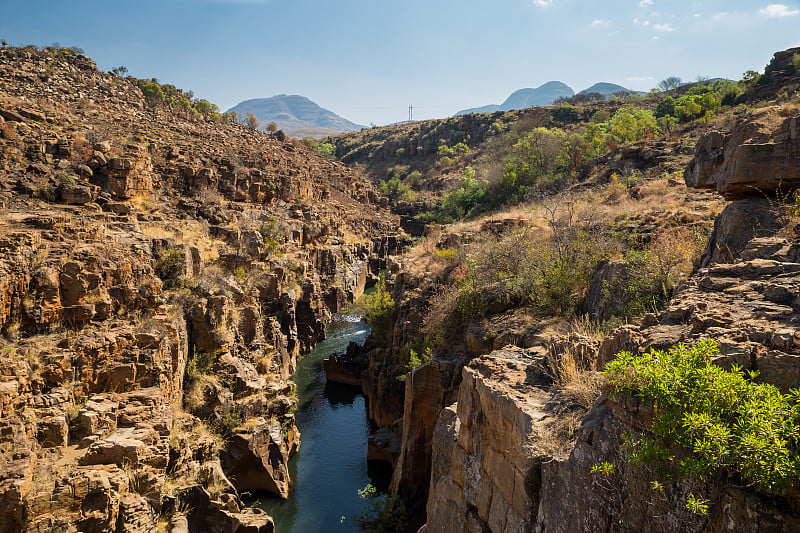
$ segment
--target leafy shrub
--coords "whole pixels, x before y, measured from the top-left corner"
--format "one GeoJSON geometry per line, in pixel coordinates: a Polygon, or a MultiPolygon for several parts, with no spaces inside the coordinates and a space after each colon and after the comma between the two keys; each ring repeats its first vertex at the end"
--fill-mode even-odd
{"type": "Polygon", "coordinates": [[[259,231],[262,235],[263,241],[268,250],[272,254],[278,254],[280,250],[280,231],[278,225],[277,217],[271,216],[260,226],[259,231]]]}
{"type": "Polygon", "coordinates": [[[668,96],[658,102],[655,112],[655,117],[660,118],[667,115],[675,116],[675,101],[672,97],[668,96]]]}
{"type": "Polygon", "coordinates": [[[787,488],[800,481],[800,388],[783,395],[774,385],[754,383],[757,372],[746,372],[736,365],[727,370],[713,364],[712,360],[719,355],[718,345],[711,340],[704,340],[690,347],[679,345],[667,351],[653,350],[641,356],[623,352],[608,364],[605,372],[612,397],[622,394],[636,396],[657,406],[652,425],[652,437],[635,438],[627,436],[632,465],[653,467],[659,475],[668,479],[679,479],[691,476],[704,481],[728,473],[743,483],[770,494],[783,494],[787,488]],[[686,454],[677,450],[676,446],[684,449],[686,454]]]}
{"type": "Polygon", "coordinates": [[[403,501],[396,493],[380,494],[373,485],[369,484],[358,491],[359,496],[367,502],[367,510],[361,513],[355,520],[360,530],[371,533],[399,533],[405,530],[407,514],[403,501]]]}
{"type": "Polygon", "coordinates": [[[469,149],[467,145],[463,142],[459,142],[453,146],[453,151],[456,153],[460,154],[464,154],[468,153],[469,149]]]}
{"type": "Polygon", "coordinates": [[[363,309],[364,318],[372,327],[372,334],[377,338],[386,341],[390,341],[393,325],[395,307],[395,303],[387,288],[384,279],[377,284],[376,290],[371,294],[366,294],[362,296],[356,307],[363,309]]]}
{"type": "Polygon", "coordinates": [[[433,254],[434,259],[445,264],[451,264],[455,262],[457,257],[458,253],[455,249],[451,248],[436,250],[433,254]]]}
{"type": "Polygon", "coordinates": [[[392,176],[390,179],[379,181],[378,186],[379,191],[384,195],[396,201],[408,203],[412,202],[417,198],[417,193],[411,189],[408,185],[402,182],[400,178],[396,176],[392,176]]]}
{"type": "Polygon", "coordinates": [[[244,418],[241,413],[235,410],[231,410],[231,411],[222,416],[222,423],[225,429],[228,433],[232,432],[237,427],[242,425],[244,421],[244,418]]]}
{"type": "Polygon", "coordinates": [[[454,155],[454,149],[446,145],[447,144],[443,144],[438,147],[437,151],[437,155],[441,157],[442,156],[450,156],[454,155]]]}
{"type": "Polygon", "coordinates": [[[626,106],[614,113],[609,123],[606,142],[611,147],[628,142],[632,142],[649,139],[661,133],[656,123],[654,114],[650,110],[640,109],[630,106],[626,106]]]}
{"type": "Polygon", "coordinates": [[[408,363],[405,368],[406,372],[411,371],[417,367],[422,365],[430,361],[432,357],[432,350],[430,346],[426,346],[422,352],[420,353],[413,349],[410,349],[409,354],[409,359],[408,363]]]}
{"type": "Polygon", "coordinates": [[[414,170],[407,175],[405,179],[406,182],[411,185],[414,185],[419,182],[419,181],[422,177],[422,175],[420,171],[416,170],[414,170]]]}
{"type": "Polygon", "coordinates": [[[184,252],[178,248],[165,248],[158,254],[154,268],[156,274],[162,281],[165,288],[175,288],[184,285],[184,277],[186,273],[186,266],[184,252]]]}
{"type": "Polygon", "coordinates": [[[187,376],[190,381],[202,381],[203,375],[209,372],[213,364],[222,352],[222,350],[217,350],[212,352],[204,352],[206,351],[195,352],[194,356],[187,362],[186,370],[187,376]]]}

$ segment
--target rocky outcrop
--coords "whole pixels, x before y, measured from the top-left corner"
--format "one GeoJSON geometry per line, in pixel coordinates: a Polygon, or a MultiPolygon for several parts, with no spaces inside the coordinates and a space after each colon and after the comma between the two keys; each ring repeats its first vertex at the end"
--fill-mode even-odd
{"type": "Polygon", "coordinates": [[[256,428],[243,433],[237,433],[232,436],[223,457],[225,471],[238,491],[260,490],[269,492],[288,499],[291,482],[287,468],[289,456],[296,451],[297,443],[287,443],[280,423],[261,420],[256,428]]]}
{"type": "Polygon", "coordinates": [[[601,368],[620,350],[643,352],[651,348],[665,349],[680,342],[690,344],[705,338],[712,338],[720,344],[721,364],[734,363],[744,368],[759,371],[759,380],[774,384],[784,391],[800,385],[800,301],[797,296],[800,289],[800,246],[783,238],[755,238],[742,253],[743,257],[738,263],[713,265],[700,271],[677,290],[666,309],[658,315],[648,315],[640,326],[624,326],[607,337],[599,349],[598,364],[601,368]]]}
{"type": "Polygon", "coordinates": [[[324,337],[329,316],[362,293],[367,283],[402,245],[395,219],[375,209],[376,193],[363,176],[294,144],[232,124],[223,125],[166,108],[154,114],[145,105],[136,81],[100,72],[88,58],[72,53],[6,47],[0,50],[0,290],[0,465],[0,531],[82,531],[149,532],[170,521],[174,531],[273,531],[271,518],[244,507],[239,492],[265,489],[287,498],[291,485],[287,464],[301,442],[292,417],[296,401],[291,379],[298,356],[324,337]]]}
{"type": "Polygon", "coordinates": [[[653,409],[632,399],[612,401],[603,395],[588,413],[573,402],[574,398],[551,383],[545,359],[535,350],[508,348],[474,360],[464,370],[457,403],[443,410],[433,435],[433,468],[427,510],[426,532],[453,531],[630,531],[793,531],[800,526],[800,516],[783,499],[767,497],[734,486],[692,482],[664,482],[660,492],[653,491],[647,474],[629,465],[622,444],[624,434],[645,435],[653,409]],[[716,494],[710,515],[703,518],[686,510],[685,499],[692,493],[716,494]],[[608,474],[592,472],[592,467],[605,462],[614,466],[608,474]]]}
{"type": "Polygon", "coordinates": [[[729,200],[768,195],[779,193],[786,194],[800,187],[800,106],[773,106],[757,110],[739,121],[730,134],[713,132],[702,137],[696,145],[695,156],[683,174],[688,187],[715,190],[729,200]]]}
{"type": "Polygon", "coordinates": [[[557,441],[562,437],[555,426],[574,406],[551,387],[551,380],[542,373],[544,361],[536,352],[510,348],[473,360],[464,369],[457,402],[442,411],[433,436],[433,466],[427,510],[428,518],[426,531],[531,531],[535,526],[542,457],[552,455],[553,448],[566,447],[570,443],[557,441]]]}

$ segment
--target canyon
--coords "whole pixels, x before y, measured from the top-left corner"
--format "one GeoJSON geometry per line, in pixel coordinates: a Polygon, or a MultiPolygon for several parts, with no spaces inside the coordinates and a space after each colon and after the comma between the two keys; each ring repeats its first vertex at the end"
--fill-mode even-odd
{"type": "MultiPolygon", "coordinates": [[[[75,50],[2,47],[0,55],[0,531],[169,531],[274,532],[272,517],[246,501],[259,493],[287,500],[297,488],[288,464],[304,444],[295,422],[297,361],[324,339],[334,315],[349,311],[370,286],[391,299],[386,323],[374,322],[369,338],[325,359],[326,382],[360,388],[368,417],[377,427],[365,442],[366,458],[392,467],[391,489],[409,512],[397,531],[797,531],[800,527],[797,486],[771,495],[729,478],[665,480],[653,486],[650,473],[632,465],[624,444],[632,436],[649,436],[658,406],[637,396],[612,394],[602,371],[621,352],[641,353],[711,339],[720,347],[714,365],[759,372],[755,380],[786,394],[800,386],[800,227],[792,194],[800,187],[800,104],[779,94],[798,80],[789,65],[800,49],[776,53],[769,82],[757,87],[758,104],[738,104],[717,121],[697,120],[660,137],[614,146],[587,166],[585,179],[484,217],[455,224],[421,223],[418,209],[395,205],[375,187],[399,157],[418,156],[433,169],[438,137],[465,142],[464,165],[476,163],[503,131],[549,124],[574,129],[625,104],[601,101],[580,109],[535,109],[503,115],[472,115],[333,138],[343,164],[305,146],[228,120],[147,101],[138,80],[100,71],[92,60],[75,50]],[[566,252],[592,255],[583,292],[553,302],[536,299],[551,287],[524,287],[527,266],[566,252]],[[664,278],[633,321],[621,313],[641,252],[664,260],[664,278]],[[708,513],[693,512],[685,502],[696,494],[709,495],[708,513]]],[[[420,182],[435,197],[455,187],[439,166],[420,182]]]]}

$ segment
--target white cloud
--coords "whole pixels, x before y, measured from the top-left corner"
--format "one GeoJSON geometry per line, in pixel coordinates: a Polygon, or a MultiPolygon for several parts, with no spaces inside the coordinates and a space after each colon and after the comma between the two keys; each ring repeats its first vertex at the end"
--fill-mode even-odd
{"type": "Polygon", "coordinates": [[[675,31],[675,28],[673,27],[668,23],[663,23],[665,24],[654,24],[653,27],[656,31],[660,31],[669,32],[675,31]]]}
{"type": "Polygon", "coordinates": [[[642,0],[639,2],[639,6],[642,7],[650,6],[654,5],[654,1],[652,0],[642,0]]]}
{"type": "Polygon", "coordinates": [[[533,0],[533,3],[538,6],[546,8],[550,7],[554,4],[555,0],[533,0]]]}
{"type": "Polygon", "coordinates": [[[593,27],[608,26],[612,23],[611,22],[606,20],[600,19],[596,19],[592,21],[591,26],[593,27]]]}
{"type": "Polygon", "coordinates": [[[698,18],[702,16],[701,15],[700,13],[694,13],[693,16],[694,18],[698,18]]]}
{"type": "Polygon", "coordinates": [[[783,4],[769,4],[764,8],[759,11],[760,14],[771,18],[781,18],[785,17],[794,16],[800,14],[800,9],[791,9],[787,6],[783,4]]]}
{"type": "Polygon", "coordinates": [[[633,20],[634,24],[645,26],[649,26],[650,25],[650,21],[648,20],[641,20],[638,18],[634,18],[633,20]]]}
{"type": "Polygon", "coordinates": [[[718,20],[728,16],[728,13],[726,12],[721,12],[714,14],[712,17],[713,20],[718,20]]]}

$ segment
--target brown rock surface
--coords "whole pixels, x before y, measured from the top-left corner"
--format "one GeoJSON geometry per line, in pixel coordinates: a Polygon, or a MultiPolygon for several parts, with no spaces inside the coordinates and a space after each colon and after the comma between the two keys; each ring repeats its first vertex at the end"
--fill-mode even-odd
{"type": "Polygon", "coordinates": [[[715,190],[729,200],[773,194],[779,192],[785,194],[800,187],[800,106],[773,106],[759,109],[740,121],[729,135],[714,132],[706,135],[698,141],[693,159],[684,174],[685,184],[689,187],[715,190]]]}
{"type": "Polygon", "coordinates": [[[273,531],[271,518],[244,508],[237,491],[258,487],[286,496],[290,485],[287,462],[300,443],[292,412],[296,399],[290,382],[297,356],[323,338],[330,313],[325,297],[337,288],[342,302],[352,301],[398,248],[396,219],[374,208],[375,190],[362,175],[297,145],[233,124],[221,124],[165,109],[154,115],[147,109],[135,80],[103,73],[84,55],[53,56],[45,50],[0,48],[0,223],[0,465],[0,531],[77,531],[150,532],[170,514],[189,531],[273,531]]]}

